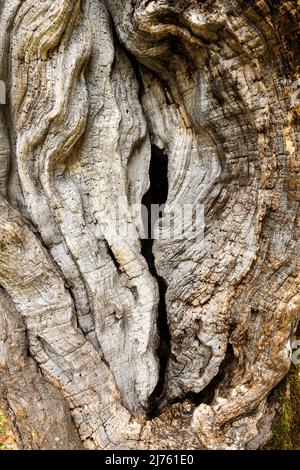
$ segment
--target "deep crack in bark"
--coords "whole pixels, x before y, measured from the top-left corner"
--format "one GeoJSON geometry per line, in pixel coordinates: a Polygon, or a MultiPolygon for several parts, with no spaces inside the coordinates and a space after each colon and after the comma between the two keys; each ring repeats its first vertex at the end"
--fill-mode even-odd
{"type": "MultiPolygon", "coordinates": [[[[156,387],[149,398],[148,416],[153,419],[158,413],[159,405],[163,397],[166,370],[171,351],[171,338],[168,323],[165,297],[167,289],[167,285],[164,279],[158,273],[155,264],[155,259],[153,251],[154,235],[154,225],[157,220],[151,220],[151,208],[155,205],[161,206],[166,203],[168,192],[168,162],[167,158],[160,149],[153,145],[152,147],[150,167],[149,171],[150,183],[150,188],[143,198],[142,203],[147,209],[148,220],[144,222],[147,228],[145,236],[147,237],[142,241],[142,253],[148,264],[150,273],[157,281],[159,289],[159,296],[157,324],[160,338],[157,353],[160,363],[159,379],[156,387]]],[[[158,217],[162,218],[164,212],[160,211],[158,217]]]]}
{"type": "Polygon", "coordinates": [[[231,344],[229,342],[227,349],[225,357],[220,366],[218,374],[214,377],[210,383],[201,391],[197,393],[193,392],[188,392],[186,396],[182,400],[188,399],[192,403],[197,406],[203,403],[210,405],[213,401],[218,390],[220,385],[224,384],[225,377],[229,375],[231,366],[235,358],[233,349],[231,344]]]}
{"type": "Polygon", "coordinates": [[[273,409],[268,396],[291,367],[291,352],[300,312],[298,133],[298,43],[292,40],[298,33],[296,0],[270,7],[269,2],[221,1],[196,3],[192,0],[149,2],[142,1],[14,0],[0,3],[0,79],[6,83],[8,102],[0,114],[0,284],[4,290],[0,292],[0,406],[11,417],[20,449],[39,449],[179,449],[249,450],[262,447],[270,431],[273,409]],[[174,209],[202,204],[205,209],[204,244],[190,237],[173,237],[157,242],[152,234],[142,244],[144,260],[140,248],[139,220],[131,210],[145,195],[149,178],[150,138],[153,145],[150,173],[151,186],[143,201],[149,206],[169,201],[161,221],[164,230],[172,226],[174,209]],[[114,207],[121,201],[121,222],[134,237],[127,240],[113,235],[114,207]],[[155,350],[159,339],[160,377],[155,350]]]}

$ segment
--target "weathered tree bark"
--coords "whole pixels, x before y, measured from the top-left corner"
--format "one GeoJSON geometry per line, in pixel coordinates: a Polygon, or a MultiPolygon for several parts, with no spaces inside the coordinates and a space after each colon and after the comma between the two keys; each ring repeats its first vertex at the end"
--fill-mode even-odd
{"type": "Polygon", "coordinates": [[[0,108],[0,404],[9,418],[20,448],[115,449],[254,449],[263,445],[270,435],[273,413],[270,393],[288,372],[291,364],[291,345],[300,317],[300,207],[299,104],[298,97],[299,59],[297,1],[191,0],[0,0],[0,79],[7,84],[7,103],[0,108]],[[204,206],[204,237],[168,237],[153,241],[143,240],[141,214],[132,208],[142,203],[167,203],[159,226],[164,233],[176,207],[204,206]],[[128,232],[127,238],[114,230],[115,217],[128,232]]]}

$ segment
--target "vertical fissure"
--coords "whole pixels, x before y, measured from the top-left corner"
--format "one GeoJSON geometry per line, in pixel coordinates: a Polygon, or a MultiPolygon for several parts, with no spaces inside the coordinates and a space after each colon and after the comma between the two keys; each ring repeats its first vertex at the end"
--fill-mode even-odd
{"type": "Polygon", "coordinates": [[[159,298],[157,324],[159,335],[159,344],[157,350],[160,366],[159,379],[157,385],[149,399],[148,414],[149,418],[154,418],[158,413],[160,404],[163,398],[166,372],[171,350],[171,338],[168,324],[166,302],[166,298],[167,284],[163,277],[158,274],[155,262],[155,257],[153,252],[154,236],[154,227],[156,222],[163,217],[163,205],[166,203],[168,195],[168,160],[166,155],[156,146],[152,145],[151,158],[149,172],[150,186],[148,191],[144,196],[142,200],[143,207],[147,209],[147,215],[144,220],[145,236],[141,241],[142,245],[142,253],[148,264],[150,272],[157,282],[159,290],[159,298]],[[161,208],[157,212],[157,206],[161,208]]]}
{"type": "Polygon", "coordinates": [[[202,391],[198,392],[189,392],[180,400],[183,401],[188,400],[196,406],[198,406],[203,403],[210,405],[213,401],[215,397],[216,393],[223,384],[229,382],[230,378],[230,374],[235,358],[234,351],[232,345],[228,343],[224,359],[221,363],[217,374],[202,391]]]}
{"type": "MultiPolygon", "coordinates": [[[[142,200],[142,206],[148,210],[143,216],[144,230],[145,235],[141,242],[141,252],[148,264],[149,271],[156,280],[158,285],[159,293],[157,324],[159,336],[159,343],[156,351],[159,361],[159,378],[156,387],[149,398],[147,414],[149,418],[153,418],[158,415],[160,407],[164,397],[165,379],[168,364],[171,353],[171,337],[168,324],[166,302],[167,283],[163,277],[158,274],[155,262],[155,257],[153,252],[154,236],[154,226],[156,221],[151,215],[151,208],[156,205],[162,206],[166,203],[168,195],[168,158],[161,149],[154,145],[151,145],[151,156],[149,170],[149,175],[150,185],[142,200]]],[[[114,25],[112,25],[116,43],[131,63],[138,85],[138,98],[141,103],[145,91],[142,72],[143,65],[137,59],[119,40],[115,30],[114,25]]],[[[158,213],[158,218],[163,218],[163,210],[158,213]]]]}

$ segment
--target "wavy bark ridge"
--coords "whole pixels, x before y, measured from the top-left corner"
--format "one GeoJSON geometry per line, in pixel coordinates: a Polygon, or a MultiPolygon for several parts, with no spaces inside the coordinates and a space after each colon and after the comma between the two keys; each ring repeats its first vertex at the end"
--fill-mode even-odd
{"type": "Polygon", "coordinates": [[[280,2],[278,9],[272,9],[267,2],[167,0],[152,1],[50,0],[0,1],[0,76],[9,86],[9,106],[0,110],[0,285],[0,321],[4,332],[0,338],[0,389],[4,406],[12,415],[19,445],[24,448],[159,448],[249,449],[259,447],[268,436],[272,419],[268,395],[290,369],[292,340],[300,317],[299,154],[297,134],[299,109],[291,99],[296,74],[293,45],[279,19],[284,14],[291,30],[297,31],[296,1],[280,2]],[[155,146],[160,158],[168,158],[168,191],[162,226],[167,225],[173,207],[201,203],[205,210],[205,239],[197,244],[192,239],[155,241],[153,247],[156,277],[142,254],[140,215],[132,211],[133,204],[140,204],[148,190],[151,152],[155,146]],[[166,371],[154,400],[160,415],[149,421],[147,415],[159,378],[157,314],[164,293],[170,341],[166,371]],[[30,405],[10,397],[9,387],[19,382],[44,405],[59,410],[50,422],[37,415],[32,421],[19,418],[30,405]],[[122,200],[122,222],[130,235],[127,240],[116,235],[113,228],[113,208],[122,200]],[[61,426],[61,431],[52,442],[47,430],[61,426]],[[214,392],[210,403],[200,403],[207,390],[214,392]],[[43,431],[37,438],[33,432],[37,422],[43,431]],[[157,278],[166,284],[167,291],[158,287],[157,278]],[[17,334],[21,345],[14,351],[17,334]],[[12,311],[12,324],[5,314],[12,311]]]}

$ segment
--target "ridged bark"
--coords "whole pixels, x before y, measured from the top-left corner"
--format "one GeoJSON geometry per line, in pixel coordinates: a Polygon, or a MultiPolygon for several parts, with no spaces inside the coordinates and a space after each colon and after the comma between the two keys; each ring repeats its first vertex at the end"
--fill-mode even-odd
{"type": "Polygon", "coordinates": [[[253,449],[262,446],[270,435],[274,414],[270,393],[290,370],[292,346],[300,316],[300,244],[299,71],[298,12],[296,0],[284,1],[106,0],[1,0],[0,5],[0,78],[7,86],[7,104],[0,107],[0,404],[10,420],[20,448],[117,449],[253,449]],[[170,237],[152,242],[143,240],[141,214],[132,208],[146,202],[167,202],[159,225],[164,233],[176,207],[203,206],[205,224],[196,224],[197,237],[170,237]],[[129,237],[123,237],[113,229],[116,216],[129,237]]]}

